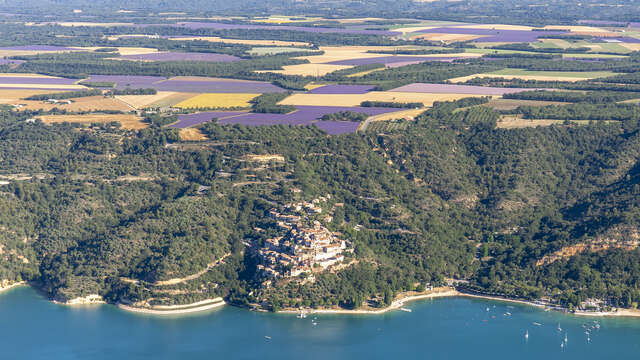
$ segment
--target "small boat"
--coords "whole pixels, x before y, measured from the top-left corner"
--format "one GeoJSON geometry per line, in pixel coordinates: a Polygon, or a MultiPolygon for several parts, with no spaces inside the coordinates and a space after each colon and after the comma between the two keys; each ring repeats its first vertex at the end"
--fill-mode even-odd
{"type": "Polygon", "coordinates": [[[513,315],[509,312],[507,312],[503,315],[508,316],[510,316],[513,315]]]}
{"type": "Polygon", "coordinates": [[[566,335],[565,333],[564,343],[567,343],[568,341],[567,333],[566,335]]]}
{"type": "Polygon", "coordinates": [[[529,337],[528,329],[525,334],[525,339],[528,339],[529,337]]]}
{"type": "Polygon", "coordinates": [[[542,326],[542,324],[537,322],[533,322],[532,324],[536,326],[542,326]]]}
{"type": "Polygon", "coordinates": [[[488,308],[487,306],[486,311],[489,312],[490,310],[489,306],[488,308]]]}
{"type": "Polygon", "coordinates": [[[400,308],[401,311],[408,312],[412,312],[412,310],[407,308],[401,307],[403,308],[400,308]]]}
{"type": "Polygon", "coordinates": [[[267,339],[269,340],[272,338],[269,336],[264,336],[266,340],[267,339]]]}
{"type": "Polygon", "coordinates": [[[562,332],[562,329],[559,323],[557,328],[559,332],[562,332]]]}
{"type": "Polygon", "coordinates": [[[597,323],[594,325],[595,329],[600,329],[600,324],[597,323]]]}
{"type": "Polygon", "coordinates": [[[298,313],[297,318],[302,319],[306,318],[307,316],[307,315],[302,309],[299,314],[298,313]]]}
{"type": "Polygon", "coordinates": [[[565,346],[564,342],[561,342],[561,348],[564,349],[564,344],[565,346]]]}

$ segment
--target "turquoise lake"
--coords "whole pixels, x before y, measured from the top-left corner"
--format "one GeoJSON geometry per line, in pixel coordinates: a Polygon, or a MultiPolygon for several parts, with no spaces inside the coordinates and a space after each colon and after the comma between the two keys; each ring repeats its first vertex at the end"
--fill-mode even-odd
{"type": "Polygon", "coordinates": [[[464,298],[451,298],[420,301],[408,305],[412,312],[395,311],[382,315],[311,315],[305,319],[298,319],[293,315],[258,313],[228,306],[205,313],[167,317],[160,317],[127,313],[109,305],[66,307],[51,303],[31,289],[23,286],[0,295],[0,358],[5,359],[216,359],[380,359],[384,358],[411,359],[640,359],[640,319],[578,317],[544,311],[528,306],[464,298]],[[588,342],[585,328],[591,328],[588,342]],[[595,320],[601,329],[595,329],[595,320]]]}

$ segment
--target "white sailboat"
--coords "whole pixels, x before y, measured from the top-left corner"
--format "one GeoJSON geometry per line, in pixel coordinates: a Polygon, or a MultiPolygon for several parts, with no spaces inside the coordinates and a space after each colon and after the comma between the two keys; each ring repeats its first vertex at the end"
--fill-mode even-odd
{"type": "Polygon", "coordinates": [[[529,336],[528,329],[525,333],[525,339],[528,340],[529,336]]]}

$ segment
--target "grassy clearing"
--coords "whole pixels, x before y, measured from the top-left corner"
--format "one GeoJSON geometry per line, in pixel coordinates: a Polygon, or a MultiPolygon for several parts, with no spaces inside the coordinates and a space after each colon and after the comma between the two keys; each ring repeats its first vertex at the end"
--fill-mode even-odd
{"type": "Polygon", "coordinates": [[[496,110],[513,110],[520,106],[536,106],[559,105],[564,105],[568,103],[548,101],[529,100],[509,99],[498,98],[496,99],[492,99],[487,103],[480,106],[490,107],[496,110]]]}
{"type": "Polygon", "coordinates": [[[261,94],[254,93],[205,93],[190,98],[175,105],[176,107],[181,108],[221,108],[244,107],[250,107],[250,101],[261,94]]]}
{"type": "Polygon", "coordinates": [[[614,76],[620,74],[607,71],[579,72],[547,71],[532,71],[520,69],[505,69],[489,73],[477,74],[449,79],[450,82],[455,83],[460,83],[465,82],[471,79],[484,77],[491,78],[519,79],[528,80],[553,81],[563,81],[572,82],[589,79],[614,76]]]}
{"type": "MultiPolygon", "coordinates": [[[[497,128],[507,129],[528,128],[543,126],[550,126],[556,124],[562,124],[566,122],[563,120],[539,119],[532,120],[530,119],[523,119],[517,116],[510,115],[506,116],[502,116],[497,123],[497,128]]],[[[576,124],[585,125],[589,123],[589,120],[570,120],[569,123],[576,124]]]]}
{"type": "Polygon", "coordinates": [[[179,134],[181,140],[186,141],[201,141],[208,140],[208,139],[205,134],[204,134],[197,128],[183,128],[185,129],[180,129],[179,134]]]}
{"type": "Polygon", "coordinates": [[[119,122],[123,128],[135,130],[145,128],[149,125],[141,121],[143,119],[133,114],[85,114],[83,115],[47,115],[37,116],[36,118],[41,119],[45,124],[62,123],[80,123],[85,124],[119,122]]]}
{"type": "Polygon", "coordinates": [[[13,104],[20,104],[25,106],[19,109],[21,110],[40,110],[49,111],[55,108],[74,112],[97,111],[117,111],[128,112],[136,109],[115,98],[106,98],[102,96],[93,96],[91,97],[86,97],[71,99],[73,102],[70,104],[54,104],[44,101],[22,100],[14,100],[8,103],[13,104]]]}

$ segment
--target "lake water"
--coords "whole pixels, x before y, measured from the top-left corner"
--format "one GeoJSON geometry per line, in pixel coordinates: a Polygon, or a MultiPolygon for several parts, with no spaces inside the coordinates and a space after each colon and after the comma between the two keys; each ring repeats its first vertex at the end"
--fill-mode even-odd
{"type": "Polygon", "coordinates": [[[395,311],[382,315],[311,315],[305,319],[298,319],[293,315],[258,313],[228,306],[205,313],[166,317],[151,316],[128,313],[109,305],[66,307],[51,303],[29,288],[23,287],[0,294],[0,359],[118,359],[280,359],[411,359],[507,359],[511,360],[538,359],[640,359],[640,319],[606,318],[597,319],[601,329],[591,329],[588,343],[584,326],[593,327],[595,318],[579,317],[544,311],[531,307],[491,301],[462,298],[437,299],[415,302],[408,305],[412,312],[395,311]],[[530,338],[525,339],[526,330],[530,338]]]}

